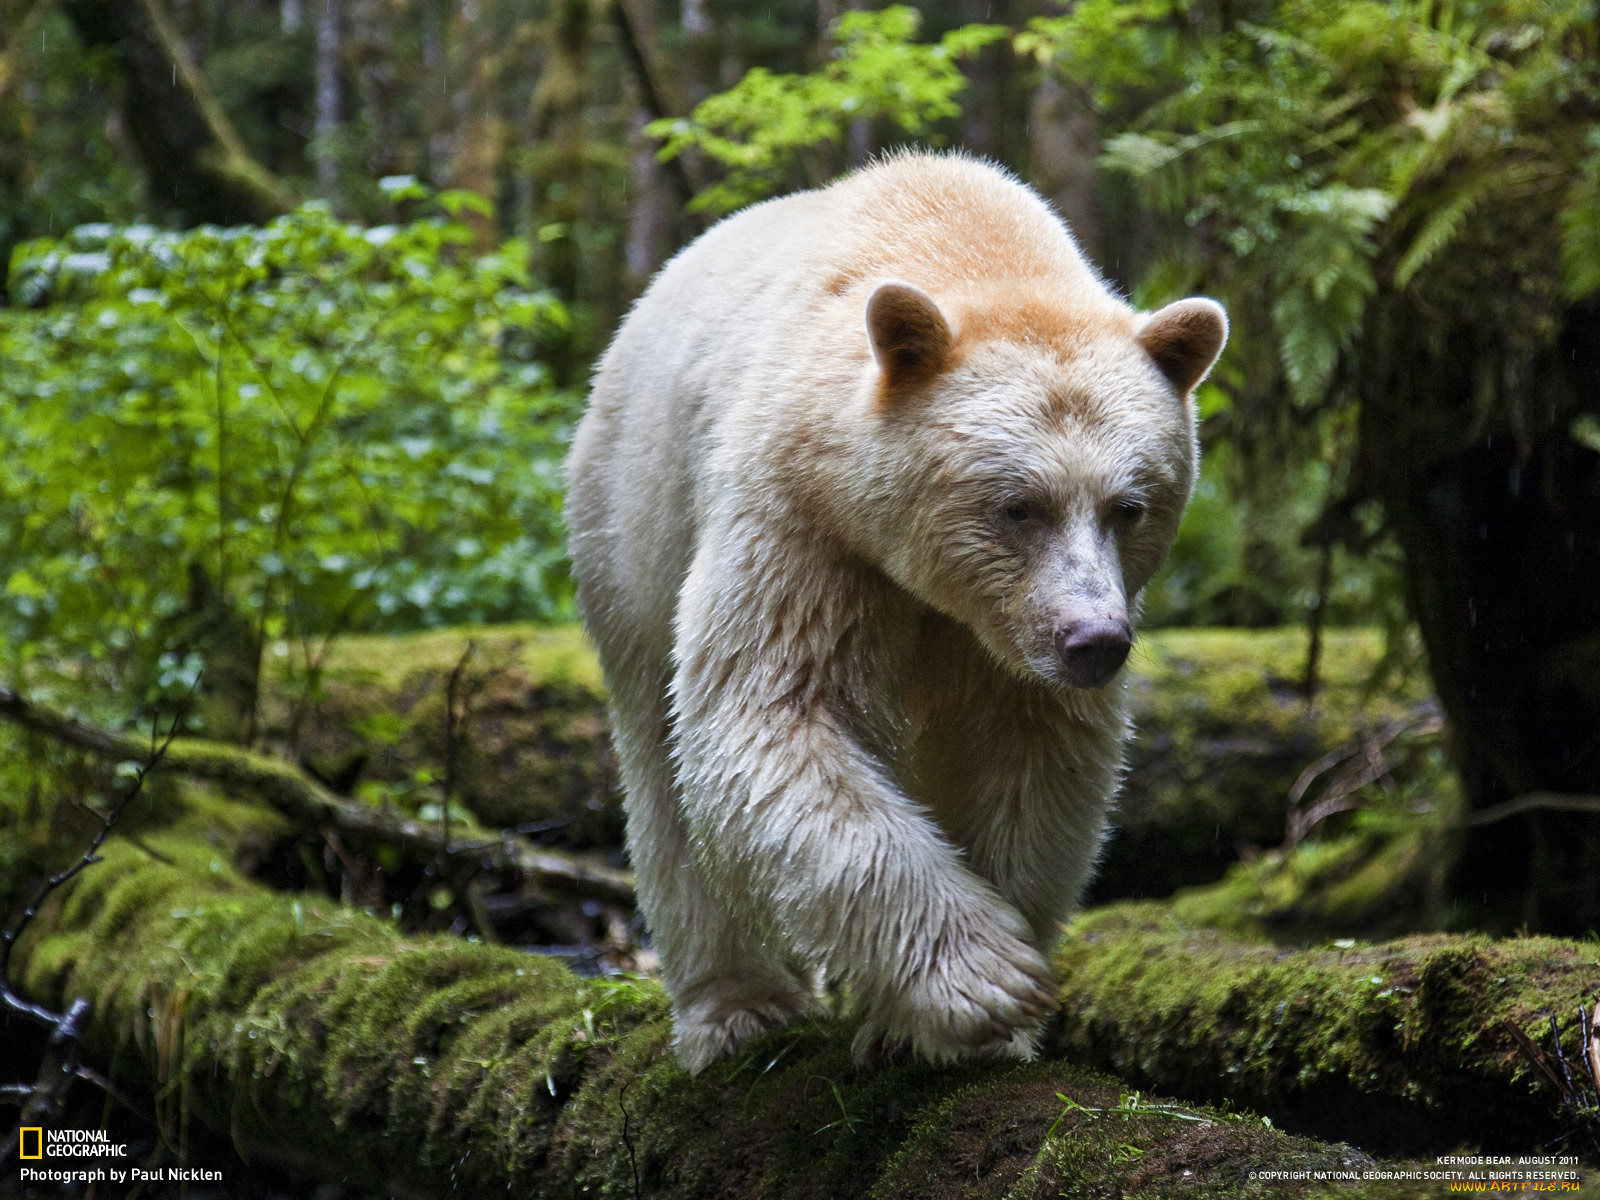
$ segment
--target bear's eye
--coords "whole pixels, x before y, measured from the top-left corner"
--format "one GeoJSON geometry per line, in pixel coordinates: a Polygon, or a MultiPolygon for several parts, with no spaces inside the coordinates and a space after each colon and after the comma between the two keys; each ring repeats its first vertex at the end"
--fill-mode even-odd
{"type": "Polygon", "coordinates": [[[1145,514],[1145,505],[1139,500],[1125,497],[1115,501],[1112,507],[1112,518],[1120,525],[1127,527],[1138,523],[1145,514]]]}
{"type": "Polygon", "coordinates": [[[1032,514],[1032,507],[1023,501],[1011,501],[1007,506],[1004,511],[1006,517],[1012,522],[1021,523],[1029,519],[1032,514]]]}

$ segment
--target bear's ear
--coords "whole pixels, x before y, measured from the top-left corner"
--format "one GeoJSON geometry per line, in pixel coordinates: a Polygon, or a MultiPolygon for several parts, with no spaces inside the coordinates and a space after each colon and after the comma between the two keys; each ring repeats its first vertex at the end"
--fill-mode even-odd
{"type": "Polygon", "coordinates": [[[885,392],[926,381],[944,366],[955,338],[944,315],[932,297],[913,285],[897,280],[889,280],[877,285],[866,303],[866,323],[875,358],[882,373],[885,392]]]}
{"type": "Polygon", "coordinates": [[[1135,332],[1136,339],[1180,394],[1186,396],[1206,375],[1218,357],[1227,338],[1228,322],[1224,309],[1213,300],[1197,297],[1177,301],[1154,312],[1141,316],[1135,332]]]}

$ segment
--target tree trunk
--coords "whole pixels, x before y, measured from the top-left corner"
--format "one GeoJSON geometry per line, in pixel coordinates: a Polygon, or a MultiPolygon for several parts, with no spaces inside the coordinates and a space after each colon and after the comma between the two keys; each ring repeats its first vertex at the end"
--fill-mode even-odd
{"type": "Polygon", "coordinates": [[[1096,189],[1096,159],[1100,151],[1099,129],[1087,97],[1048,73],[1035,88],[1030,102],[1028,177],[1068,223],[1079,245],[1093,262],[1101,262],[1101,232],[1096,189]]]}
{"type": "Polygon", "coordinates": [[[394,13],[386,0],[351,0],[343,9],[345,23],[343,60],[351,65],[363,124],[368,132],[366,169],[373,175],[382,176],[413,172],[417,167],[416,140],[410,136],[415,130],[402,111],[412,105],[414,59],[396,54],[394,46],[394,13]]]}
{"type": "Polygon", "coordinates": [[[0,71],[0,104],[5,103],[11,90],[24,75],[24,53],[33,41],[39,25],[53,6],[54,0],[30,0],[22,9],[20,16],[11,14],[11,25],[0,32],[0,71]]]}
{"type": "Polygon", "coordinates": [[[319,194],[328,200],[336,197],[339,185],[339,165],[338,142],[343,130],[343,112],[341,78],[342,41],[341,8],[338,0],[314,0],[316,7],[315,42],[315,118],[312,151],[319,194]]]}
{"type": "MultiPolygon", "coordinates": [[[[534,239],[536,271],[563,299],[573,303],[580,299],[579,225],[583,218],[586,181],[584,104],[594,0],[558,0],[551,18],[551,31],[544,57],[544,70],[530,100],[530,123],[536,153],[533,166],[534,196],[540,227],[534,239]]],[[[577,362],[575,340],[569,336],[552,354],[551,368],[560,386],[571,385],[587,364],[577,362]]]]}
{"type": "Polygon", "coordinates": [[[449,89],[449,60],[446,48],[447,14],[442,11],[452,0],[420,0],[420,38],[426,90],[421,99],[422,121],[425,145],[426,177],[436,185],[447,177],[452,147],[452,133],[455,125],[449,89]]]}
{"type": "Polygon", "coordinates": [[[85,45],[112,47],[124,67],[126,86],[123,108],[127,129],[144,162],[150,196],[175,208],[188,222],[262,223],[293,208],[296,199],[251,156],[215,98],[199,66],[193,61],[168,13],[158,0],[71,0],[65,7],[85,45]]]}
{"type": "MultiPolygon", "coordinates": [[[[650,121],[684,115],[689,109],[671,83],[660,52],[655,46],[656,27],[647,6],[634,4],[627,0],[616,0],[611,9],[614,25],[621,43],[620,47],[634,75],[643,116],[650,121]]],[[[675,190],[678,206],[687,206],[701,187],[690,172],[686,155],[678,155],[664,165],[666,178],[675,190]]],[[[664,164],[656,163],[658,173],[664,164]]]]}
{"type": "MultiPolygon", "coordinates": [[[[1470,804],[1478,812],[1532,793],[1600,795],[1600,452],[1582,442],[1584,423],[1600,421],[1600,301],[1570,307],[1548,300],[1560,275],[1551,261],[1554,240],[1543,230],[1520,229],[1521,238],[1450,253],[1457,277],[1424,282],[1422,293],[1375,303],[1368,337],[1373,365],[1363,383],[1361,433],[1366,479],[1384,504],[1404,553],[1408,599],[1424,640],[1438,694],[1455,732],[1455,755],[1470,804]],[[1440,314],[1460,313],[1440,334],[1440,314]]],[[[1600,824],[1593,815],[1533,810],[1469,829],[1451,882],[1461,922],[1501,931],[1519,927],[1577,936],[1600,926],[1600,824]]]]}
{"type": "MultiPolygon", "coordinates": [[[[873,128],[870,121],[858,119],[848,123],[843,146],[818,148],[830,152],[825,164],[830,174],[860,168],[869,160],[874,146],[873,128]]],[[[837,44],[833,36],[833,27],[845,12],[860,11],[864,6],[864,0],[825,0],[817,6],[817,43],[818,57],[824,64],[831,59],[837,44]]]]}
{"type": "Polygon", "coordinates": [[[629,125],[628,165],[627,230],[624,256],[626,294],[631,299],[641,294],[668,255],[673,224],[672,196],[655,155],[656,143],[641,132],[652,116],[642,107],[633,112],[629,125]]]}
{"type": "MultiPolygon", "coordinates": [[[[1016,159],[1011,141],[1015,120],[1011,110],[1015,105],[1019,73],[1008,44],[1003,40],[985,47],[967,64],[968,85],[960,98],[963,115],[960,130],[960,143],[973,153],[999,163],[1013,163],[1016,159]]],[[[963,16],[968,23],[1008,23],[1011,19],[1010,0],[963,0],[963,16]]]]}
{"type": "MultiPolygon", "coordinates": [[[[477,193],[493,204],[498,200],[500,169],[505,147],[505,128],[497,104],[503,56],[488,12],[482,5],[462,0],[454,14],[452,43],[461,55],[453,73],[457,132],[448,172],[449,186],[477,193]]],[[[488,250],[498,239],[498,226],[495,215],[468,211],[462,216],[472,229],[478,250],[488,250]]]]}
{"type": "MultiPolygon", "coordinates": [[[[1277,1132],[1256,1118],[1129,1094],[1125,1084],[1056,1062],[855,1070],[848,1057],[848,1030],[832,1019],[791,1027],[691,1079],[671,1060],[665,999],[657,983],[631,978],[579,980],[554,960],[452,938],[403,936],[386,922],[318,896],[274,894],[242,878],[226,863],[255,833],[248,808],[211,799],[198,814],[106,844],[104,861],[77,877],[20,941],[14,965],[25,991],[39,1002],[91,1001],[84,1043],[90,1062],[111,1065],[122,1091],[142,1101],[180,1089],[185,1111],[225,1138],[249,1161],[275,1164],[306,1179],[351,1183],[403,1196],[488,1195],[846,1198],[872,1196],[1048,1197],[1060,1194],[1291,1197],[1332,1191],[1312,1173],[1384,1169],[1361,1151],[1277,1132]]],[[[1363,1195],[1437,1195],[1414,1184],[1376,1182],[1363,1195]]]]}
{"type": "Polygon", "coordinates": [[[684,87],[690,111],[716,90],[718,82],[716,25],[708,0],[682,0],[680,12],[681,29],[684,45],[684,87]]]}

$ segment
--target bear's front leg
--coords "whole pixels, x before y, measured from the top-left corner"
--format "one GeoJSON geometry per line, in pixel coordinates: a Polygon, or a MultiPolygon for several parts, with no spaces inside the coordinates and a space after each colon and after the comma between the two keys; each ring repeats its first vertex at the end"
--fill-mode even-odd
{"type": "Polygon", "coordinates": [[[927,661],[919,695],[933,699],[918,708],[917,735],[908,758],[907,783],[914,795],[929,805],[946,834],[963,850],[966,864],[994,887],[1029,922],[1032,943],[1048,956],[1093,872],[1117,787],[1127,724],[1125,689],[1119,679],[1101,690],[1059,694],[1010,678],[975,642],[957,642],[936,661],[927,661]]]}
{"type": "MultiPolygon", "coordinates": [[[[762,600],[759,589],[691,575],[679,612],[678,668],[673,686],[673,722],[682,802],[693,851],[724,904],[752,925],[770,929],[800,960],[852,988],[867,1010],[854,1050],[863,1062],[904,1049],[935,1063],[978,1053],[1032,1054],[1032,1036],[1055,1003],[1051,968],[1029,942],[1029,926],[993,887],[970,871],[926,810],[908,798],[872,746],[893,737],[892,691],[872,676],[894,658],[894,634],[879,629],[896,615],[874,610],[860,588],[832,586],[823,574],[806,579],[817,587],[762,600]]],[[[699,980],[701,996],[721,986],[736,996],[743,983],[731,973],[725,981],[699,980]]]]}

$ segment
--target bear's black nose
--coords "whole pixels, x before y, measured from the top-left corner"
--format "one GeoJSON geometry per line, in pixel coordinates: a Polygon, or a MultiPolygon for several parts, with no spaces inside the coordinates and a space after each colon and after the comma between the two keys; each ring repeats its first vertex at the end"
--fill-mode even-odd
{"type": "Polygon", "coordinates": [[[1131,627],[1126,619],[1101,617],[1075,620],[1058,629],[1053,637],[1068,685],[1084,688],[1098,688],[1106,684],[1126,660],[1131,647],[1132,633],[1131,627]]]}

